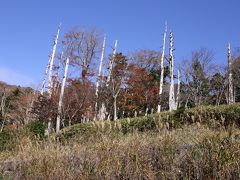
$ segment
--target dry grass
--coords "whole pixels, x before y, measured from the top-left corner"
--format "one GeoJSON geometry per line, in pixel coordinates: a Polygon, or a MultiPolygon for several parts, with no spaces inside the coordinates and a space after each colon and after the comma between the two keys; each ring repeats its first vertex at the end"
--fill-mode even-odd
{"type": "Polygon", "coordinates": [[[147,132],[143,133],[135,132],[125,135],[114,136],[110,134],[99,133],[94,143],[94,139],[90,139],[78,141],[71,140],[71,142],[64,145],[58,142],[52,137],[45,141],[34,141],[27,137],[21,138],[18,148],[12,152],[2,152],[0,155],[0,172],[3,179],[10,179],[14,178],[19,179],[175,179],[182,178],[193,179],[216,178],[239,178],[240,148],[239,129],[232,129],[228,131],[221,130],[215,131],[205,127],[193,125],[184,127],[180,129],[169,131],[165,129],[155,133],[147,132]]]}

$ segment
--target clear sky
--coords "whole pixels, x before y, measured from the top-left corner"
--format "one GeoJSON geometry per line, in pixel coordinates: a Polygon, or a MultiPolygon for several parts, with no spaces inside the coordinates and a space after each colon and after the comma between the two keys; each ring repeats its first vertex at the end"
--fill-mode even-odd
{"type": "Polygon", "coordinates": [[[119,50],[125,53],[139,49],[146,48],[160,50],[162,42],[162,35],[164,28],[164,23],[167,19],[170,28],[173,30],[175,37],[175,56],[178,63],[185,57],[190,56],[191,52],[201,47],[212,49],[215,54],[215,61],[221,63],[225,63],[226,59],[226,44],[231,41],[233,47],[240,47],[240,0],[136,0],[37,0],[0,0],[0,80],[8,82],[12,84],[29,85],[32,83],[36,84],[40,81],[46,65],[51,48],[53,37],[57,29],[58,23],[62,21],[62,30],[59,36],[63,36],[64,32],[75,26],[93,26],[106,33],[108,37],[108,45],[112,44],[114,39],[118,39],[119,43],[119,50]]]}

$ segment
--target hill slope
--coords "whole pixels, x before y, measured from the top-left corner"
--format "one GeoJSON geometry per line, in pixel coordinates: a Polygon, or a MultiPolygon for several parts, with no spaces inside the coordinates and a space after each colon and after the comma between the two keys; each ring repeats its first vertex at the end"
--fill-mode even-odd
{"type": "Polygon", "coordinates": [[[17,144],[14,148],[10,148],[3,150],[0,154],[0,172],[3,179],[7,178],[51,179],[167,179],[185,178],[196,179],[210,179],[214,177],[225,179],[233,178],[238,179],[240,176],[239,170],[240,158],[240,132],[237,127],[229,123],[231,118],[236,122],[240,119],[238,115],[239,109],[237,104],[233,106],[209,107],[196,108],[178,112],[170,113],[166,112],[145,117],[121,120],[117,122],[92,122],[79,124],[62,130],[61,135],[52,135],[47,138],[34,138],[28,128],[18,130],[16,141],[11,141],[17,144]],[[216,123],[209,127],[210,122],[216,123]],[[189,123],[182,123],[183,120],[189,123]]]}

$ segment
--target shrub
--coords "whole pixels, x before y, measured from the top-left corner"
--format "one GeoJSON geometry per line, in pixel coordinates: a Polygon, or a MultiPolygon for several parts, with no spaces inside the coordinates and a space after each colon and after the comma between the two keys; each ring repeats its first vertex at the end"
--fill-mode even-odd
{"type": "Polygon", "coordinates": [[[216,121],[221,124],[225,126],[227,126],[233,124],[233,123],[239,126],[240,124],[240,104],[233,104],[235,105],[231,105],[211,106],[202,106],[189,109],[185,110],[181,118],[184,123],[190,123],[199,122],[207,124],[211,126],[212,122],[212,121],[216,121]]]}
{"type": "Polygon", "coordinates": [[[126,134],[135,131],[143,132],[148,131],[153,131],[157,130],[160,123],[165,124],[165,126],[167,122],[169,129],[181,128],[185,124],[191,124],[197,122],[208,125],[210,127],[216,127],[216,125],[221,125],[227,126],[233,124],[240,125],[240,104],[236,104],[232,105],[210,106],[201,106],[189,109],[181,108],[171,112],[166,111],[156,114],[151,115],[144,117],[140,117],[130,118],[119,120],[115,122],[103,121],[105,122],[93,122],[77,124],[65,129],[61,136],[65,139],[69,139],[76,136],[74,135],[86,136],[86,138],[96,136],[97,133],[105,134],[108,133],[117,134],[121,133],[126,134]],[[116,129],[116,123],[118,127],[116,129]]]}
{"type": "Polygon", "coordinates": [[[33,135],[41,139],[43,139],[45,136],[45,131],[47,127],[46,124],[43,123],[39,121],[33,121],[29,123],[26,126],[27,131],[28,131],[33,135]]]}
{"type": "Polygon", "coordinates": [[[156,115],[152,115],[144,117],[140,117],[130,118],[114,121],[102,121],[83,123],[77,124],[70,127],[65,128],[62,132],[58,137],[60,141],[75,138],[76,136],[81,137],[87,138],[94,137],[104,134],[111,134],[112,136],[120,134],[125,134],[132,133],[135,131],[141,132],[152,131],[157,131],[159,122],[164,123],[169,123],[170,128],[177,128],[181,127],[181,120],[179,117],[182,110],[180,111],[176,111],[176,113],[164,112],[160,114],[156,115]]]}
{"type": "Polygon", "coordinates": [[[0,131],[0,151],[11,150],[13,150],[16,146],[17,139],[16,132],[13,130],[8,129],[4,129],[1,133],[0,131]]]}
{"type": "Polygon", "coordinates": [[[148,116],[150,117],[138,117],[130,119],[125,119],[121,121],[121,130],[123,134],[125,134],[131,132],[135,130],[142,132],[149,130],[154,130],[156,129],[156,125],[154,119],[155,118],[148,116]]]}
{"type": "Polygon", "coordinates": [[[83,136],[87,137],[92,136],[96,134],[96,130],[93,125],[92,123],[80,123],[64,129],[60,135],[58,135],[59,140],[61,141],[68,140],[72,138],[75,138],[77,136],[83,136]]]}

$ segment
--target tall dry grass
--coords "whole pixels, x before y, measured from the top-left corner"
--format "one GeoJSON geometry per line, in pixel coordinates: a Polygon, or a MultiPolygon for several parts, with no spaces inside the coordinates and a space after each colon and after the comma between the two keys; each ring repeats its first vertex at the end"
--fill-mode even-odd
{"type": "Polygon", "coordinates": [[[57,141],[54,136],[44,141],[37,141],[25,135],[21,138],[15,151],[5,151],[0,153],[0,170],[1,178],[6,179],[106,179],[207,179],[215,178],[222,179],[239,179],[240,157],[240,132],[237,128],[232,128],[228,130],[220,130],[216,131],[203,126],[199,126],[193,125],[170,131],[165,128],[163,128],[157,132],[139,132],[135,131],[125,135],[124,134],[104,133],[99,130],[104,126],[102,123],[95,137],[84,139],[80,137],[76,137],[63,143],[57,141]]]}

